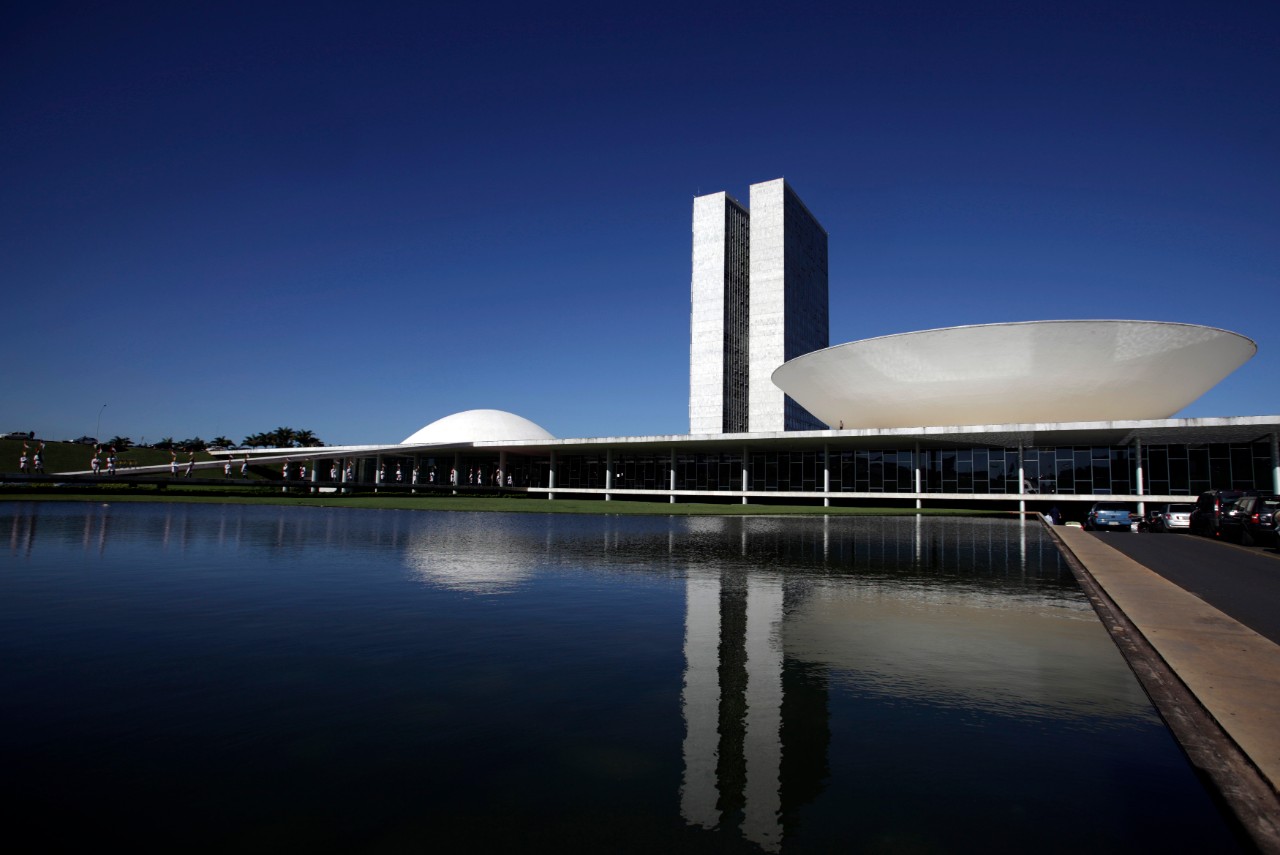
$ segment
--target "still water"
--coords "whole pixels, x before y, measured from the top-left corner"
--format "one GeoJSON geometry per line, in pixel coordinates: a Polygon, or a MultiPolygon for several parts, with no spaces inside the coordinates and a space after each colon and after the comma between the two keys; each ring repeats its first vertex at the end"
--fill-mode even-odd
{"type": "Polygon", "coordinates": [[[43,849],[69,844],[177,851],[423,851],[504,847],[553,851],[1182,852],[1234,851],[1236,842],[1040,528],[1007,520],[924,518],[607,517],[218,506],[0,503],[0,538],[7,539],[0,579],[0,735],[3,793],[13,832],[38,831],[43,849]]]}

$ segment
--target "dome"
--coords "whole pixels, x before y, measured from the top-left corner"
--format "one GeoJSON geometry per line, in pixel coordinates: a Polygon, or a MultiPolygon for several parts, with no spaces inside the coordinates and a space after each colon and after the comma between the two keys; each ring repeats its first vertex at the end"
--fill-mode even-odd
{"type": "Polygon", "coordinates": [[[891,335],[838,345],[791,359],[772,373],[773,383],[830,427],[870,428],[1158,419],[1168,418],[1194,401],[1254,355],[1255,342],[1236,333],[1204,326],[1164,322],[1112,320],[1065,320],[964,326],[891,335]]]}
{"type": "Polygon", "coordinates": [[[486,441],[535,440],[547,440],[556,438],[537,424],[513,413],[491,409],[474,409],[453,414],[430,423],[404,440],[401,444],[447,443],[486,441]]]}

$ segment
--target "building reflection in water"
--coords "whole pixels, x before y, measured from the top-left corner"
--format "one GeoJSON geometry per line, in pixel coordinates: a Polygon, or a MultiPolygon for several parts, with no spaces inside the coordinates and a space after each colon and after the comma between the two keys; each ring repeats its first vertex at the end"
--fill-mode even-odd
{"type": "Polygon", "coordinates": [[[788,592],[782,574],[747,573],[740,570],[691,570],[686,583],[685,676],[681,703],[687,730],[683,746],[684,778],[680,794],[682,817],[691,824],[723,831],[737,827],[744,838],[769,852],[780,850],[791,809],[813,799],[821,790],[826,773],[826,749],[829,739],[826,678],[823,672],[785,661],[782,640],[788,592]]]}
{"type": "Polygon", "coordinates": [[[686,732],[683,748],[684,778],[681,794],[681,812],[686,821],[710,829],[720,824],[716,760],[719,750],[719,725],[720,687],[719,678],[720,610],[720,582],[718,573],[707,573],[691,570],[686,583],[686,613],[684,646],[685,668],[682,703],[686,732]]]}
{"type": "Polygon", "coordinates": [[[11,556],[20,554],[25,557],[29,557],[36,538],[38,516],[34,513],[16,513],[12,516],[11,525],[10,548],[11,556]]]}
{"type": "Polygon", "coordinates": [[[684,609],[680,815],[687,824],[739,838],[766,851],[779,851],[825,791],[849,784],[844,765],[859,747],[833,744],[832,701],[874,698],[925,708],[1053,721],[1126,718],[1149,708],[1125,670],[1095,668],[1099,656],[1115,656],[1052,544],[1035,525],[1011,525],[1007,520],[904,517],[866,518],[605,518],[331,513],[315,509],[91,507],[80,511],[17,507],[8,522],[11,555],[27,554],[38,536],[90,551],[146,543],[184,552],[231,545],[248,556],[323,554],[329,562],[358,563],[376,550],[395,553],[415,580],[453,592],[510,595],[552,573],[610,570],[684,578],[684,609]]]}
{"type": "Polygon", "coordinates": [[[1087,602],[1080,600],[1051,542],[1034,527],[982,520],[928,520],[916,519],[796,522],[764,519],[690,521],[692,535],[718,533],[735,542],[737,555],[690,564],[686,572],[682,713],[685,726],[680,811],[688,824],[736,835],[768,852],[780,851],[788,834],[797,833],[803,807],[817,801],[830,781],[830,700],[834,690],[967,714],[978,712],[1067,722],[1101,714],[1127,715],[1143,704],[1121,668],[1115,678],[1073,678],[1099,654],[1097,625],[1087,602]]]}

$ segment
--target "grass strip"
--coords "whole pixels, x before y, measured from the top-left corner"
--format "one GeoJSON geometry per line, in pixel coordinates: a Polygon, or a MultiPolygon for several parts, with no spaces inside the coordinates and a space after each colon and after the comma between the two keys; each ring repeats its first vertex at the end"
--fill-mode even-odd
{"type": "Polygon", "coordinates": [[[173,487],[163,490],[119,492],[41,492],[14,490],[0,492],[0,501],[74,501],[108,503],[135,502],[230,504],[409,510],[678,516],[709,515],[719,516],[782,515],[813,516],[829,515],[870,516],[903,515],[954,516],[1009,516],[1015,512],[1001,510],[851,506],[685,503],[530,498],[356,494],[347,496],[280,494],[271,495],[177,491],[173,487]]]}

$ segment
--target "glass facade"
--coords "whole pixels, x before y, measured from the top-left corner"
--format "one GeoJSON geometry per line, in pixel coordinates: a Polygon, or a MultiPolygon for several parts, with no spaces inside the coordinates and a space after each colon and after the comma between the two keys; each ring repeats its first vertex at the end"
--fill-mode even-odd
{"type": "Polygon", "coordinates": [[[772,451],[749,454],[750,466],[748,471],[749,489],[755,491],[821,491],[825,482],[822,465],[823,455],[822,451],[772,451]]]}
{"type": "MultiPolygon", "coordinates": [[[[918,459],[921,494],[1019,495],[1019,454],[1017,448],[979,447],[948,448],[830,450],[829,492],[836,493],[915,493],[918,459]]],[[[1213,488],[1271,489],[1272,463],[1268,442],[1197,445],[1151,445],[1142,447],[1143,495],[1194,495],[1213,488]]],[[[1021,454],[1025,495],[1133,495],[1137,493],[1137,451],[1135,446],[1026,447],[1021,454]]],[[[747,492],[823,492],[826,457],[822,450],[747,451],[747,492]]],[[[742,491],[743,462],[741,453],[679,454],[674,455],[675,490],[742,491]]],[[[670,490],[671,453],[630,455],[614,453],[612,489],[670,490]]],[[[605,489],[605,454],[595,455],[560,455],[557,459],[557,488],[605,489]]]]}
{"type": "Polygon", "coordinates": [[[725,212],[724,281],[723,325],[724,329],[722,391],[723,408],[722,429],[725,433],[746,432],[748,427],[749,361],[749,236],[750,222],[747,210],[730,199],[726,199],[725,212]]]}
{"type": "MultiPolygon", "coordinates": [[[[785,294],[787,320],[784,331],[784,352],[786,361],[829,346],[828,300],[828,237],[826,231],[789,186],[785,186],[784,198],[785,294]]],[[[827,426],[787,395],[784,407],[784,430],[822,430],[827,426]]]]}
{"type": "MultiPolygon", "coordinates": [[[[553,465],[557,490],[755,492],[855,494],[934,494],[987,496],[1104,495],[1138,495],[1138,449],[1137,445],[1025,447],[1021,454],[1022,486],[1019,490],[1019,450],[997,446],[909,449],[750,449],[743,451],[698,453],[666,450],[626,453],[618,449],[587,454],[507,454],[504,469],[498,452],[471,449],[456,455],[382,455],[383,483],[394,483],[397,466],[402,472],[402,484],[408,486],[414,466],[419,466],[418,486],[449,487],[451,471],[456,467],[459,487],[501,487],[548,488],[553,465]]],[[[1247,443],[1141,445],[1142,495],[1194,496],[1208,489],[1271,489],[1274,465],[1269,440],[1247,443]]],[[[378,476],[376,458],[353,459],[353,481],[372,485],[378,476]]],[[[314,480],[329,483],[332,469],[328,461],[318,461],[314,480]]]]}

